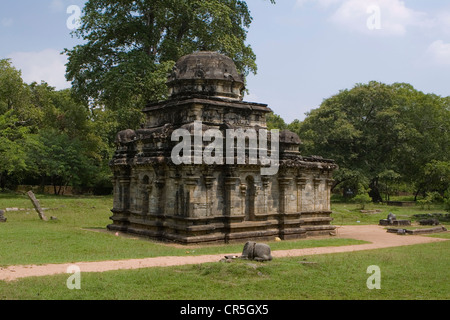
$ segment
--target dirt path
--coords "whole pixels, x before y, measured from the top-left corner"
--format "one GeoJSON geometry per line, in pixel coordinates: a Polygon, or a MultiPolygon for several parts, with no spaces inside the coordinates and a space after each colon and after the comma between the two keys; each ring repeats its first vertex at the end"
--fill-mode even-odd
{"type": "MultiPolygon", "coordinates": [[[[70,264],[61,264],[17,266],[12,266],[5,268],[0,268],[0,281],[13,281],[21,278],[37,276],[41,276],[67,273],[68,267],[75,265],[79,267],[81,272],[101,272],[114,270],[172,266],[191,264],[197,264],[211,262],[216,262],[223,258],[226,254],[217,254],[217,255],[161,257],[114,261],[86,262],[81,262],[70,264]]],[[[326,247],[272,251],[273,258],[275,258],[346,252],[376,249],[442,241],[448,240],[421,236],[407,235],[401,236],[396,234],[388,233],[383,227],[374,225],[366,226],[342,226],[337,229],[337,237],[369,241],[371,244],[352,245],[337,247],[326,247]]],[[[229,253],[239,255],[242,253],[229,253]]]]}

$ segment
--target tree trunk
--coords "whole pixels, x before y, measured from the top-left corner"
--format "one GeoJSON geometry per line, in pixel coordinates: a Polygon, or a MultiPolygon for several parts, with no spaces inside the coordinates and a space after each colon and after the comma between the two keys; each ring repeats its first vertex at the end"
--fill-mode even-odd
{"type": "Polygon", "coordinates": [[[4,173],[2,172],[0,172],[0,189],[4,189],[5,188],[5,184],[4,173]]]}
{"type": "Polygon", "coordinates": [[[375,203],[383,202],[378,186],[378,181],[377,179],[373,179],[369,185],[370,189],[369,196],[373,199],[371,200],[375,203]]]}

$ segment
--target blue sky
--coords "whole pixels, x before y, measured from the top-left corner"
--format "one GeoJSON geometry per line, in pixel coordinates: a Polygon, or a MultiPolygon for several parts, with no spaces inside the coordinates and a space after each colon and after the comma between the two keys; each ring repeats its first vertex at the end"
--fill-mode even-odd
{"type": "MultiPolygon", "coordinates": [[[[254,19],[248,34],[248,40],[257,56],[258,74],[248,77],[248,88],[250,93],[246,100],[265,103],[288,122],[298,119],[303,120],[306,112],[318,107],[322,101],[343,89],[351,88],[357,83],[365,83],[374,80],[386,83],[405,82],[412,84],[418,90],[443,96],[450,96],[450,0],[277,0],[277,5],[271,5],[268,0],[247,0],[254,19]]],[[[22,71],[23,78],[27,82],[44,80],[59,89],[69,86],[64,79],[65,57],[58,54],[65,48],[71,48],[80,41],[71,37],[66,23],[71,15],[66,9],[71,5],[83,6],[84,0],[3,0],[0,4],[0,58],[11,58],[15,66],[22,71]]]]}

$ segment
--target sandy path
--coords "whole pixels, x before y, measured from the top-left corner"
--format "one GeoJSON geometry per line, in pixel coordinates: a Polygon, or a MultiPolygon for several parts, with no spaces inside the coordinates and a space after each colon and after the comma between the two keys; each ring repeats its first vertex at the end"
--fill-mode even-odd
{"type": "MultiPolygon", "coordinates": [[[[212,262],[216,262],[223,258],[226,254],[219,254],[215,255],[191,256],[169,257],[159,257],[140,259],[113,261],[87,262],[80,262],[68,264],[60,264],[17,266],[12,266],[5,268],[0,268],[0,281],[12,281],[26,277],[41,276],[67,273],[68,267],[75,265],[80,268],[80,272],[101,272],[114,270],[172,266],[212,262]]],[[[433,238],[429,237],[409,235],[400,236],[396,234],[388,233],[383,227],[374,225],[366,226],[342,226],[337,229],[337,237],[369,241],[371,244],[354,245],[335,247],[325,247],[272,251],[273,258],[300,256],[367,250],[442,241],[446,241],[446,239],[433,238]]],[[[231,254],[240,255],[240,253],[229,253],[231,254]]]]}

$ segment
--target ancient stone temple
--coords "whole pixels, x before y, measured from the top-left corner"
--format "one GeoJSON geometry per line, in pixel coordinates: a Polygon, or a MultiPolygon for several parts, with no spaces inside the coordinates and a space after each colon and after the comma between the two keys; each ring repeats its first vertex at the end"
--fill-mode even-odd
{"type": "Polygon", "coordinates": [[[162,240],[175,241],[183,244],[256,240],[301,238],[309,235],[328,234],[336,228],[331,225],[330,196],[332,181],[332,173],[337,167],[334,161],[315,157],[304,157],[299,152],[300,138],[295,134],[286,130],[279,133],[278,141],[272,139],[277,133],[267,130],[266,115],[272,111],[264,104],[243,101],[244,81],[230,58],[214,52],[199,52],[182,57],[177,63],[168,79],[169,100],[147,105],[143,110],[147,119],[140,130],[126,130],[117,135],[117,150],[110,164],[114,175],[114,202],[112,222],[107,229],[136,234],[162,240]],[[251,155],[275,154],[275,149],[278,157],[274,169],[264,173],[263,169],[269,166],[259,158],[255,160],[251,155]],[[252,131],[259,138],[268,137],[269,143],[252,144],[252,131]],[[242,138],[245,154],[239,154],[239,141],[242,138]],[[208,152],[216,161],[200,157],[208,152]],[[183,137],[183,151],[178,152],[183,137]],[[231,137],[228,132],[241,133],[231,137]],[[216,148],[211,152],[213,141],[216,148]]]}

